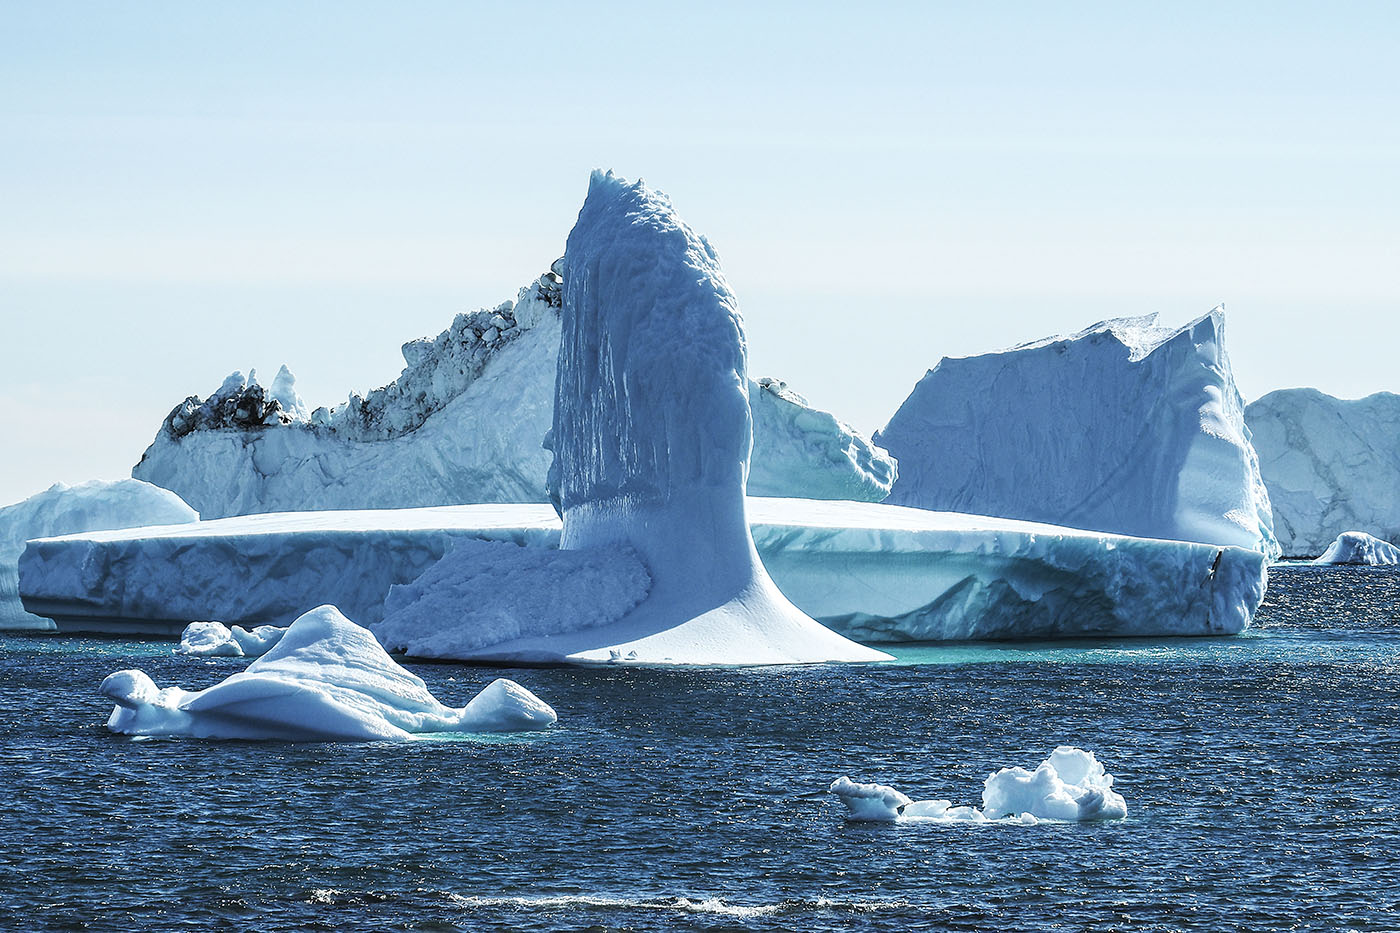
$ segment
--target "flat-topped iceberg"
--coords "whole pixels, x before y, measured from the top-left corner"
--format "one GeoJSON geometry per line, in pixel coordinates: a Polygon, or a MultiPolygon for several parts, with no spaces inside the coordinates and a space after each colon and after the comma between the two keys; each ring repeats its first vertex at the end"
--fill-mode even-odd
{"type": "Polygon", "coordinates": [[[984,783],[981,809],[969,806],[955,806],[943,799],[916,801],[888,786],[853,782],[848,776],[837,779],[828,789],[846,805],[848,821],[864,822],[928,821],[937,822],[982,822],[1008,820],[1032,824],[1042,821],[1078,822],[1123,819],[1128,811],[1123,797],[1113,789],[1114,780],[1092,753],[1072,746],[1059,746],[1032,772],[1019,767],[1004,768],[988,776],[984,783]]]}
{"type": "Polygon", "coordinates": [[[25,612],[19,596],[17,565],[28,540],[88,531],[196,522],[200,516],[174,493],[138,480],[125,479],[114,481],[95,480],[72,486],[59,483],[18,503],[0,508],[0,629],[53,629],[53,623],[48,619],[25,612]]]}
{"type": "Polygon", "coordinates": [[[1320,557],[1314,560],[1314,564],[1345,564],[1379,566],[1388,566],[1400,564],[1400,548],[1394,545],[1363,532],[1347,532],[1338,536],[1320,557]]]}
{"type": "Polygon", "coordinates": [[[946,358],[929,371],[874,440],[898,459],[899,473],[888,502],[924,508],[1009,517],[1118,534],[1248,548],[1277,557],[1270,505],[1224,344],[1224,312],[1219,308],[1177,330],[1158,326],[1154,316],[1106,321],[1070,337],[1053,337],[1005,350],[966,358],[946,358]]]}
{"type": "Polygon", "coordinates": [[[1341,534],[1360,527],[1394,543],[1400,542],[1400,395],[1382,392],[1357,400],[1340,400],[1311,387],[1273,391],[1247,406],[1246,413],[1273,508],[1275,530],[1285,556],[1317,556],[1341,534]]]}
{"type": "Polygon", "coordinates": [[[463,708],[449,708],[433,697],[422,680],[396,664],[368,631],[348,620],[334,606],[322,606],[299,617],[270,651],[241,672],[201,691],[186,691],[178,687],[158,688],[142,670],[123,670],[106,677],[99,691],[116,704],[107,725],[113,732],[143,736],[181,736],[216,739],[268,739],[294,741],[402,741],[424,733],[525,731],[549,728],[558,718],[552,709],[520,685],[502,678],[493,682],[463,708]]]}
{"type": "MultiPolygon", "coordinates": [[[[863,641],[1232,634],[1247,628],[1263,596],[1267,561],[1258,551],[1105,534],[1006,519],[855,502],[752,498],[746,503],[751,532],[764,566],[781,591],[803,611],[839,632],[863,641]]],[[[28,609],[57,620],[62,631],[181,634],[188,619],[218,619],[246,627],[288,624],[310,604],[331,603],[373,628],[384,616],[390,588],[416,581],[455,546],[485,540],[542,551],[558,547],[562,523],[548,504],[515,504],[370,511],[299,512],[243,516],[182,526],[89,533],[32,542],[20,560],[20,588],[28,609]]],[[[496,602],[488,576],[478,582],[461,573],[461,586],[496,602]]],[[[400,598],[414,603],[424,587],[407,587],[400,598]]],[[[546,605],[536,594],[519,605],[546,605]]]]}
{"type": "MultiPolygon", "coordinates": [[[[269,390],[255,376],[233,373],[207,400],[192,396],[171,411],[132,475],[180,493],[207,518],[295,510],[402,508],[470,503],[546,502],[550,454],[541,444],[550,428],[560,340],[560,292],[552,274],[520,290],[516,301],[458,316],[439,336],[412,341],[402,347],[406,367],[395,382],[334,407],[310,412],[295,390],[295,379],[284,365],[269,390]]],[[[751,494],[879,501],[889,493],[896,465],[888,454],[829,413],[813,408],[778,380],[750,382],[755,440],[751,494]]]]}
{"type": "MultiPolygon", "coordinates": [[[[632,606],[620,598],[607,615],[580,615],[564,629],[552,617],[518,613],[494,641],[478,629],[457,643],[452,657],[527,662],[600,663],[622,657],[646,664],[687,665],[766,664],[881,660],[889,657],[837,635],[798,610],[773,583],[758,558],[745,513],[745,490],[753,439],[744,331],[736,299],[722,274],[715,250],[680,219],[664,194],[596,171],[563,256],[562,334],[554,394],[550,479],[562,517],[558,563],[518,554],[514,589],[569,596],[559,577],[577,552],[612,553],[610,573],[633,577],[632,554],[650,579],[644,599],[632,606]]],[[[459,615],[448,605],[401,634],[405,646],[458,621],[459,615]]],[[[437,581],[435,592],[452,592],[453,582],[437,581]]]]}

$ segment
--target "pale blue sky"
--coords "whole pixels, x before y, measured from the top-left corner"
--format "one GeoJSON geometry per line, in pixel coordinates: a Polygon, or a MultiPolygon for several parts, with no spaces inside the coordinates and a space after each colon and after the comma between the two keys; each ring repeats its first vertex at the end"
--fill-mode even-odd
{"type": "Polygon", "coordinates": [[[867,432],[881,425],[936,360],[1078,329],[1102,318],[1155,311],[1180,324],[1226,301],[1229,349],[1245,396],[1305,383],[1345,397],[1400,387],[1393,358],[1400,340],[1400,3],[1172,3],[799,4],[147,3],[0,2],[0,433],[6,438],[0,504],[60,481],[126,475],[171,407],[188,394],[208,394],[231,369],[291,367],[309,404],[330,404],[394,378],[403,341],[442,330],[454,314],[508,299],[560,253],[594,166],[648,179],[718,248],[747,315],[753,375],[774,375],[867,432]]]}

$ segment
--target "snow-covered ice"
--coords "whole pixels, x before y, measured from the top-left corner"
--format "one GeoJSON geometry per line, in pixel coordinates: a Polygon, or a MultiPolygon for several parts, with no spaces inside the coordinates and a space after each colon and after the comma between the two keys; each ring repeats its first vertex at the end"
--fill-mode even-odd
{"type": "MultiPolygon", "coordinates": [[[[178,492],[207,518],[290,510],[400,508],[450,504],[547,501],[548,451],[541,446],[551,424],[560,335],[558,286],[542,280],[520,289],[517,301],[459,316],[439,336],[411,341],[401,348],[407,366],[393,384],[308,415],[289,370],[283,365],[269,391],[241,373],[233,373],[208,400],[190,396],[169,414],[132,475],[178,492]]],[[[893,458],[829,413],[814,408],[776,379],[749,384],[755,431],[754,461],[749,486],[751,494],[878,501],[888,494],[896,472],[893,458]]]]}
{"type": "Polygon", "coordinates": [[[976,822],[1007,820],[1033,824],[1043,820],[1071,822],[1123,819],[1127,812],[1125,799],[1113,789],[1114,780],[1092,753],[1072,746],[1059,746],[1032,772],[1019,767],[1003,768],[988,776],[983,786],[982,807],[954,806],[946,799],[916,801],[886,785],[856,783],[845,776],[832,783],[829,791],[839,797],[847,809],[848,821],[883,822],[907,821],[976,822]]]}
{"type": "Polygon", "coordinates": [[[28,540],[88,531],[196,522],[200,516],[174,493],[137,480],[125,479],[111,482],[95,480],[73,486],[57,483],[45,491],[0,509],[0,629],[51,629],[54,625],[49,619],[27,613],[21,603],[18,587],[18,562],[28,540]]]}
{"type": "Polygon", "coordinates": [[[113,732],[145,736],[181,736],[223,739],[269,739],[299,741],[338,741],[405,740],[422,733],[523,731],[549,728],[558,718],[553,710],[523,687],[507,679],[497,679],[461,709],[444,706],[428,690],[423,681],[394,662],[369,631],[348,620],[334,606],[322,606],[299,617],[267,654],[218,684],[202,690],[188,692],[178,687],[158,688],[144,671],[122,670],[106,677],[99,691],[116,704],[107,725],[113,732]]]}
{"type": "MultiPolygon", "coordinates": [[[[622,656],[644,664],[695,665],[870,661],[889,658],[828,630],[793,606],[768,577],[755,549],[745,511],[745,487],[753,441],[742,317],[711,245],[682,222],[664,194],[596,171],[564,253],[563,268],[562,334],[555,388],[550,479],[562,517],[560,551],[616,552],[615,563],[634,553],[651,579],[646,597],[629,611],[619,599],[614,616],[566,631],[541,619],[517,637],[454,651],[454,658],[513,661],[602,663],[622,656]]],[[[560,571],[533,557],[522,556],[516,589],[547,590],[558,585],[560,571]]]]}
{"type": "Polygon", "coordinates": [[[1275,530],[1285,555],[1301,557],[1321,554],[1339,534],[1362,528],[1395,544],[1400,544],[1400,395],[1382,392],[1357,400],[1340,400],[1310,387],[1273,391],[1247,406],[1246,413],[1273,508],[1275,530]]]}
{"type": "Polygon", "coordinates": [[[456,658],[489,645],[530,635],[545,636],[596,627],[619,619],[647,598],[652,580],[637,554],[628,547],[587,548],[565,551],[528,548],[500,541],[457,540],[445,556],[411,584],[391,586],[384,606],[385,618],[371,628],[385,648],[417,657],[456,658]]]}
{"type": "Polygon", "coordinates": [[[1400,565],[1400,548],[1394,545],[1363,532],[1347,532],[1338,536],[1320,557],[1315,560],[1314,564],[1350,564],[1380,566],[1400,565]]]}
{"type": "MultiPolygon", "coordinates": [[[[750,498],[747,511],[757,551],[774,582],[802,611],[858,640],[1196,635],[1231,634],[1246,628],[1263,596],[1267,562],[1259,551],[1126,537],[1010,520],[854,502],[750,498]]],[[[561,524],[550,505],[468,505],[404,510],[305,512],[245,516],[181,526],[92,533],[34,542],[21,559],[21,592],[30,609],[58,619],[68,631],[155,632],[178,637],[189,619],[216,619],[250,628],[261,624],[287,625],[309,605],[331,602],[372,627],[383,618],[390,587],[415,581],[457,542],[480,539],[541,549],[558,547],[561,524]]]]}
{"type": "Polygon", "coordinates": [[[190,656],[255,657],[263,655],[279,642],[286,629],[270,625],[261,625],[249,630],[237,625],[230,627],[216,621],[196,621],[187,625],[174,652],[190,656]]]}
{"type": "Polygon", "coordinates": [[[1052,337],[1006,350],[964,358],[946,358],[930,370],[875,439],[899,460],[898,477],[887,502],[924,508],[1010,517],[1119,534],[1249,548],[1277,557],[1270,505],[1224,344],[1224,314],[1221,307],[1176,330],[1157,325],[1153,316],[1106,321],[1070,337],[1052,337]]]}

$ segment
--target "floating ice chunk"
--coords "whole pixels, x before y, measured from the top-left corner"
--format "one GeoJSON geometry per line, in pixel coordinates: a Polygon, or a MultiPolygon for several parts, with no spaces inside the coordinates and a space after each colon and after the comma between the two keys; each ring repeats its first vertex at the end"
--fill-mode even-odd
{"type": "Polygon", "coordinates": [[[198,656],[256,657],[264,654],[277,644],[287,629],[271,625],[261,625],[249,630],[237,625],[230,627],[215,621],[199,621],[188,624],[175,651],[179,654],[198,656]]]}
{"type": "Polygon", "coordinates": [[[20,502],[0,508],[0,629],[51,629],[54,625],[49,619],[26,612],[20,602],[18,584],[18,563],[28,540],[82,532],[198,522],[199,515],[172,492],[138,480],[125,479],[112,482],[95,480],[72,486],[60,483],[20,502]]]}
{"type": "Polygon", "coordinates": [[[178,687],[158,688],[143,671],[118,671],[104,680],[99,691],[116,703],[107,727],[116,733],[151,736],[176,735],[202,738],[325,741],[406,740],[419,733],[539,730],[550,726],[558,719],[552,709],[524,688],[508,680],[496,680],[462,710],[444,706],[431,695],[423,681],[396,664],[368,631],[345,618],[332,606],[322,606],[298,618],[266,655],[220,683],[200,691],[186,691],[178,687]]]}
{"type": "Polygon", "coordinates": [[[1322,555],[1312,562],[1316,564],[1354,564],[1378,566],[1387,566],[1400,564],[1400,548],[1390,543],[1363,532],[1344,532],[1337,537],[1322,555]]]}
{"type": "Polygon", "coordinates": [[[1113,781],[1092,753],[1070,746],[1059,746],[1033,773],[1019,767],[1000,769],[984,781],[982,808],[955,807],[947,800],[912,801],[902,793],[884,785],[856,783],[844,776],[831,784],[830,792],[837,795],[847,807],[847,820],[882,822],[904,821],[983,822],[990,820],[1014,820],[1031,826],[1043,820],[1062,821],[1093,821],[1125,818],[1127,810],[1124,798],[1113,790],[1113,781]]]}
{"type": "Polygon", "coordinates": [[[521,547],[505,542],[459,540],[445,556],[410,584],[391,587],[385,603],[385,618],[371,628],[385,648],[418,657],[455,658],[487,645],[528,636],[545,636],[603,625],[620,619],[647,597],[651,582],[645,566],[631,548],[623,546],[560,551],[521,547]]]}

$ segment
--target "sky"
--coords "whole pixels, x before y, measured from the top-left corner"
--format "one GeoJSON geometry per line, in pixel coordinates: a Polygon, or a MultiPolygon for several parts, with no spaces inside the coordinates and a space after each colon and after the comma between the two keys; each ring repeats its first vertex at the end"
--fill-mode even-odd
{"type": "Polygon", "coordinates": [[[402,367],[401,344],[445,329],[454,315],[510,299],[560,254],[596,166],[668,191],[681,215],[717,247],[746,319],[752,376],[773,376],[867,433],[880,427],[940,357],[976,354],[1121,316],[1155,313],[1180,325],[1225,302],[1228,351],[1245,398],[1304,384],[1347,398],[1400,387],[1400,3],[775,3],[99,2],[0,0],[0,497],[5,504],[59,482],[127,476],[170,409],[188,395],[209,395],[233,369],[269,377],[285,362],[313,408],[391,381],[402,367]]]}

